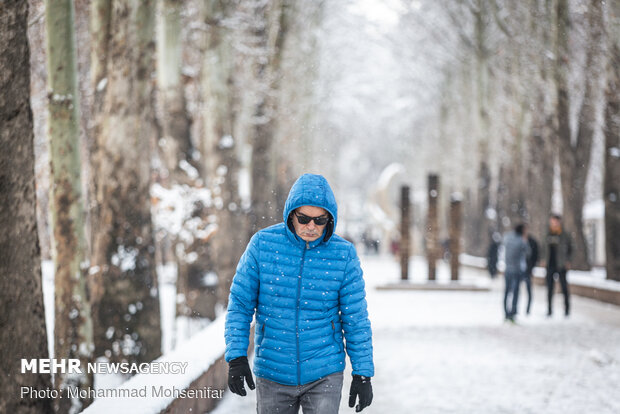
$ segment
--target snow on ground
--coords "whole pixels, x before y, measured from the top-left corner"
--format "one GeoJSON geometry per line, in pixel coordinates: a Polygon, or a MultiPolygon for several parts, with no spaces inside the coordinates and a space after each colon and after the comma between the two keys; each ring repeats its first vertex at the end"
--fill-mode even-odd
{"type": "MultiPolygon", "coordinates": [[[[546,318],[546,294],[543,288],[535,287],[532,315],[526,316],[520,312],[517,326],[503,322],[503,282],[501,278],[491,282],[491,292],[381,291],[374,289],[377,285],[399,281],[400,273],[396,261],[389,257],[366,256],[361,259],[367,285],[367,296],[373,329],[376,375],[373,379],[374,402],[365,412],[411,413],[571,413],[594,412],[600,414],[620,412],[620,400],[615,396],[620,379],[620,307],[572,296],[572,313],[570,318],[564,319],[562,296],[556,294],[554,306],[557,315],[550,319],[546,318]]],[[[220,414],[255,413],[255,391],[250,391],[246,398],[227,393],[215,413],[220,414]]],[[[162,312],[169,316],[162,321],[165,332],[173,329],[173,306],[175,293],[170,281],[162,278],[162,312]]],[[[48,329],[53,327],[53,274],[51,263],[44,263],[43,281],[48,329]]],[[[411,263],[411,279],[419,282],[426,279],[425,262],[417,257],[411,263]]],[[[486,271],[462,267],[462,280],[488,282],[486,271]]],[[[347,367],[340,412],[352,412],[347,404],[351,373],[347,367]]],[[[438,283],[446,282],[449,276],[447,266],[440,264],[438,271],[438,283]]],[[[172,338],[165,334],[163,340],[164,349],[171,351],[172,338]]],[[[521,310],[525,304],[525,291],[521,288],[521,310]]],[[[588,276],[571,272],[568,277],[583,278],[588,276]]]]}
{"type": "MultiPolygon", "coordinates": [[[[162,338],[162,353],[167,354],[182,344],[188,341],[191,336],[199,332],[209,325],[209,321],[205,319],[190,319],[182,317],[176,318],[176,304],[177,300],[176,281],[177,270],[175,265],[157,266],[159,292],[162,338]]],[[[52,260],[43,260],[42,265],[42,285],[46,322],[48,349],[50,358],[54,358],[54,340],[53,336],[54,330],[54,266],[52,260]]],[[[113,388],[122,384],[129,379],[130,375],[98,373],[94,377],[94,388],[113,388]]],[[[108,361],[103,357],[102,362],[108,361]]]]}
{"type": "MultiPolygon", "coordinates": [[[[374,288],[379,284],[398,281],[400,273],[396,262],[391,257],[362,257],[370,316],[373,328],[376,375],[373,379],[374,401],[364,413],[534,413],[557,414],[593,412],[600,414],[620,412],[620,399],[616,396],[620,381],[620,308],[572,295],[572,315],[564,319],[562,295],[556,295],[554,305],[556,312],[553,318],[546,318],[546,294],[543,288],[535,287],[531,316],[519,313],[517,326],[503,321],[503,279],[492,281],[491,292],[379,291],[374,288]]],[[[248,397],[239,397],[228,392],[214,413],[221,414],[255,413],[255,391],[250,391],[248,397]]],[[[413,259],[411,271],[412,279],[426,279],[425,264],[421,259],[413,259]]],[[[346,371],[340,413],[354,412],[347,406],[351,367],[346,371]]],[[[488,278],[485,271],[462,267],[463,279],[488,278]]],[[[447,266],[439,266],[439,280],[447,276],[447,266]]],[[[522,286],[520,308],[525,306],[525,290],[522,286]]]]}
{"type": "Polygon", "coordinates": [[[224,317],[219,317],[189,340],[185,341],[175,349],[155,360],[155,362],[180,364],[184,366],[182,374],[177,373],[145,375],[136,375],[122,384],[118,389],[133,390],[145,389],[147,397],[125,398],[101,398],[84,410],[84,413],[93,414],[123,413],[143,414],[160,413],[174,401],[174,395],[160,392],[163,396],[154,395],[153,389],[164,390],[183,390],[188,388],[192,382],[209,369],[212,364],[223,355],[225,348],[224,339],[224,317]],[[213,338],[221,338],[214,342],[213,338]]]}

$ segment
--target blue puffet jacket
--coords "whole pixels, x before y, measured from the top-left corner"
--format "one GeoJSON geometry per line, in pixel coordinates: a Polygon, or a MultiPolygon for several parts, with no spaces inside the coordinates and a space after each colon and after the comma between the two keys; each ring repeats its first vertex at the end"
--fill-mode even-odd
{"type": "Polygon", "coordinates": [[[359,260],[354,245],[333,233],[337,222],[337,206],[334,195],[326,179],[319,175],[303,174],[291,188],[284,210],[284,222],[259,231],[252,238],[238,265],[231,287],[225,329],[226,351],[225,356],[226,362],[248,354],[250,324],[256,311],[254,375],[285,385],[302,385],[336,372],[342,372],[345,367],[345,347],[342,339],[346,339],[346,352],[350,357],[354,374],[372,377],[374,372],[371,326],[368,317],[363,278],[359,260]],[[297,236],[292,225],[291,212],[305,204],[320,207],[328,211],[333,219],[327,224],[323,235],[313,242],[306,242],[297,236]]]}

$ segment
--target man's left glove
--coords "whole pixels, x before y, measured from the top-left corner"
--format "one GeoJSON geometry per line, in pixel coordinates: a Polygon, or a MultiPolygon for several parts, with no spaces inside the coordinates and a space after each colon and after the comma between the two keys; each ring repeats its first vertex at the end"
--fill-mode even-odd
{"type": "Polygon", "coordinates": [[[349,396],[349,407],[354,407],[357,395],[359,398],[359,403],[356,407],[356,412],[362,411],[363,409],[371,404],[373,397],[371,379],[372,378],[358,375],[353,375],[349,396]]]}
{"type": "Polygon", "coordinates": [[[229,361],[228,387],[234,393],[243,396],[247,395],[244,385],[244,378],[251,390],[255,390],[255,385],[253,379],[251,370],[246,356],[242,356],[229,361]]]}

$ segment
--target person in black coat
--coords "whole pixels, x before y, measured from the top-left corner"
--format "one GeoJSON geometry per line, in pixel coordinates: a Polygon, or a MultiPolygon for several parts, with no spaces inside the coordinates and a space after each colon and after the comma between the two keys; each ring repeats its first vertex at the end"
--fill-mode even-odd
{"type": "Polygon", "coordinates": [[[491,239],[487,252],[487,268],[492,279],[494,279],[498,272],[497,266],[499,253],[499,248],[501,244],[501,234],[498,232],[493,232],[491,239]]]}
{"type": "Polygon", "coordinates": [[[567,273],[570,268],[572,253],[572,242],[570,233],[563,228],[561,215],[551,215],[549,222],[549,230],[546,240],[548,260],[547,261],[547,271],[546,276],[548,300],[548,316],[552,316],[552,311],[555,277],[557,274],[564,297],[565,307],[565,316],[569,317],[570,311],[570,298],[569,287],[567,279],[567,273]]]}

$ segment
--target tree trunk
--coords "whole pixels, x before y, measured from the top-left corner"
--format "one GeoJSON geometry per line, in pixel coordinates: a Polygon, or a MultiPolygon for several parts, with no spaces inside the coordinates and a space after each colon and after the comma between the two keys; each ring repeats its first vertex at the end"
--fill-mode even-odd
{"type": "Polygon", "coordinates": [[[38,390],[51,388],[51,377],[47,374],[21,373],[21,359],[48,358],[48,352],[41,280],[41,260],[38,242],[35,202],[33,123],[29,99],[30,95],[30,67],[27,35],[28,19],[28,2],[19,0],[4,1],[0,7],[0,61],[0,138],[0,191],[3,199],[0,209],[0,224],[2,231],[0,238],[0,327],[0,373],[0,413],[52,413],[51,399],[20,398],[20,387],[31,387],[38,390]]]}
{"type": "Polygon", "coordinates": [[[475,239],[477,231],[476,223],[477,223],[479,215],[475,200],[472,195],[472,188],[465,188],[464,193],[464,221],[463,225],[464,245],[464,252],[470,255],[482,255],[483,258],[486,254],[486,249],[490,240],[486,241],[487,245],[484,246],[485,251],[481,251],[475,243],[475,239]]]}
{"type": "Polygon", "coordinates": [[[496,220],[493,216],[489,215],[491,206],[491,172],[487,163],[483,161],[479,164],[478,185],[476,189],[476,197],[473,201],[474,205],[474,217],[470,235],[471,240],[470,249],[472,255],[485,256],[487,246],[490,241],[494,229],[492,223],[496,220]]]}
{"type": "Polygon", "coordinates": [[[33,115],[34,131],[35,171],[37,210],[37,222],[40,248],[42,260],[51,260],[51,232],[49,222],[49,182],[50,178],[49,161],[49,151],[47,139],[47,79],[45,41],[45,3],[39,0],[28,0],[29,6],[29,13],[28,36],[30,55],[30,102],[33,115]]]}
{"type": "Polygon", "coordinates": [[[559,0],[557,6],[557,57],[555,71],[555,78],[558,97],[559,151],[564,221],[566,230],[570,232],[574,243],[571,264],[572,268],[580,270],[590,270],[587,246],[583,229],[582,209],[584,204],[586,179],[589,167],[592,142],[595,131],[598,106],[601,91],[600,82],[603,72],[601,62],[603,54],[602,49],[603,14],[600,0],[592,0],[589,9],[589,43],[587,49],[584,99],[580,109],[576,139],[573,144],[570,114],[569,80],[569,48],[568,35],[570,28],[570,20],[567,0],[559,0]]]}
{"type": "Polygon", "coordinates": [[[96,118],[94,155],[92,160],[95,195],[93,217],[91,284],[95,338],[95,354],[114,360],[150,362],[161,354],[161,335],[157,281],[155,268],[149,192],[150,182],[150,145],[154,138],[154,118],[151,76],[154,70],[154,15],[155,3],[151,1],[134,2],[126,0],[117,0],[110,3],[94,1],[92,13],[96,20],[108,17],[109,21],[99,21],[93,26],[107,28],[108,36],[94,39],[93,56],[96,93],[94,108],[96,118]],[[100,60],[99,56],[106,56],[105,62],[100,60]]]}
{"type": "Polygon", "coordinates": [[[158,92],[161,114],[159,118],[162,129],[162,136],[159,137],[158,144],[170,183],[191,183],[198,178],[193,169],[198,167],[192,157],[194,149],[190,137],[190,121],[187,111],[183,85],[181,81],[182,58],[181,13],[182,2],[178,0],[166,0],[158,3],[160,10],[158,17],[157,34],[157,70],[158,92]]]}
{"type": "Polygon", "coordinates": [[[620,3],[611,1],[610,7],[611,11],[608,31],[609,47],[608,60],[605,118],[605,169],[604,184],[605,218],[606,256],[606,270],[608,279],[620,281],[620,3]]]}
{"type": "Polygon", "coordinates": [[[493,173],[495,171],[491,156],[491,142],[489,104],[490,89],[489,84],[489,65],[488,61],[489,53],[487,44],[488,28],[488,6],[485,0],[477,0],[475,7],[470,8],[474,18],[474,30],[473,37],[475,57],[476,95],[477,112],[475,121],[478,125],[477,143],[480,160],[480,167],[478,179],[477,195],[478,207],[477,213],[479,218],[473,245],[477,255],[483,256],[486,251],[486,245],[491,238],[493,232],[496,228],[495,219],[487,213],[489,209],[494,207],[492,201],[494,197],[491,189],[493,173]]]}
{"type": "MultiPolygon", "coordinates": [[[[498,191],[496,197],[497,227],[500,231],[505,232],[516,224],[527,220],[526,199],[527,188],[526,179],[527,170],[525,161],[526,135],[525,125],[529,105],[529,96],[523,90],[521,76],[527,69],[522,65],[524,50],[517,39],[510,39],[507,56],[503,64],[507,77],[503,88],[506,94],[506,98],[509,102],[508,107],[511,115],[505,119],[504,131],[502,134],[504,142],[502,146],[506,152],[498,157],[503,158],[498,175],[498,191]]],[[[513,10],[515,17],[517,12],[513,10]]]]}
{"type": "MultiPolygon", "coordinates": [[[[179,0],[167,0],[158,2],[159,9],[157,27],[157,57],[158,117],[161,127],[157,148],[163,165],[158,172],[157,179],[164,187],[171,188],[177,185],[189,185],[192,189],[202,185],[201,172],[204,168],[193,158],[196,153],[191,140],[191,122],[188,114],[182,78],[183,53],[181,18],[183,2],[179,0]]],[[[167,234],[162,238],[157,236],[158,250],[166,249],[166,253],[160,256],[166,261],[158,264],[167,265],[166,260],[176,260],[178,298],[184,298],[177,301],[177,316],[209,318],[211,320],[215,318],[214,295],[207,295],[202,282],[206,267],[211,263],[206,241],[196,239],[191,243],[185,243],[175,235],[167,234]],[[188,254],[196,255],[197,259],[191,263],[187,263],[188,254]]],[[[160,231],[166,232],[167,228],[160,231]]]]}
{"type": "MultiPolygon", "coordinates": [[[[84,231],[84,207],[82,195],[79,128],[76,54],[75,50],[74,9],[73,0],[46,0],[48,91],[48,132],[52,178],[50,189],[53,257],[55,272],[55,324],[54,328],[55,346],[54,358],[80,358],[82,368],[91,362],[93,347],[93,332],[90,306],[86,293],[87,261],[87,249],[84,231]]],[[[88,389],[93,385],[92,376],[84,370],[83,374],[56,373],[55,387],[59,390],[70,388],[88,389]]],[[[72,400],[68,398],[59,398],[54,400],[57,412],[79,412],[92,401],[88,398],[72,400]]]]}
{"type": "Polygon", "coordinates": [[[534,115],[534,125],[529,137],[529,165],[527,173],[527,180],[529,187],[526,193],[526,202],[529,219],[530,232],[539,242],[546,235],[548,226],[548,218],[551,212],[552,206],[553,182],[553,169],[555,161],[555,154],[553,150],[553,129],[551,116],[546,116],[540,101],[536,106],[541,112],[534,115]]]}
{"type": "Polygon", "coordinates": [[[257,53],[252,70],[256,88],[253,117],[249,141],[253,147],[251,176],[252,180],[250,224],[250,234],[280,221],[279,210],[276,205],[277,200],[275,194],[277,188],[276,179],[275,151],[273,146],[277,119],[276,114],[278,110],[276,97],[279,86],[279,80],[283,46],[287,30],[288,15],[282,1],[275,1],[270,4],[266,2],[256,2],[252,4],[254,21],[249,33],[257,53]]]}
{"type": "MultiPolygon", "coordinates": [[[[550,81],[549,74],[550,64],[546,51],[551,50],[551,38],[548,27],[553,26],[553,12],[551,7],[550,0],[542,0],[542,4],[538,4],[541,0],[533,0],[530,7],[535,10],[539,9],[539,15],[534,18],[532,31],[540,42],[540,47],[533,57],[538,60],[536,81],[530,90],[533,95],[532,125],[528,138],[528,160],[526,202],[529,220],[529,233],[540,242],[546,236],[548,225],[548,218],[551,212],[552,205],[554,168],[556,157],[555,149],[557,145],[556,135],[554,125],[554,115],[551,103],[553,87],[550,81]]],[[[544,247],[544,243],[540,243],[541,253],[544,247]]],[[[541,260],[547,259],[541,254],[541,260]]]]}
{"type": "Polygon", "coordinates": [[[474,16],[474,35],[476,71],[476,83],[477,117],[480,124],[479,139],[480,154],[483,160],[488,159],[489,152],[490,128],[489,106],[488,102],[489,90],[489,77],[487,39],[488,26],[487,6],[485,0],[476,0],[476,7],[471,9],[474,16]]]}
{"type": "Polygon", "coordinates": [[[80,137],[80,151],[82,162],[81,169],[82,185],[85,213],[84,221],[85,227],[84,231],[87,242],[91,240],[91,220],[88,207],[92,195],[91,191],[92,173],[90,161],[90,156],[92,152],[93,140],[92,132],[93,122],[93,101],[95,92],[91,78],[91,29],[90,25],[92,0],[73,0],[75,11],[74,25],[76,41],[77,81],[77,88],[79,97],[80,137]]]}
{"type": "MultiPolygon", "coordinates": [[[[311,2],[294,2],[287,0],[281,2],[280,23],[279,32],[283,34],[280,38],[277,53],[286,57],[281,59],[280,70],[281,76],[277,82],[276,103],[278,118],[277,126],[273,137],[277,150],[274,155],[275,171],[275,203],[274,216],[278,221],[283,215],[285,202],[291,187],[299,175],[310,168],[313,147],[318,146],[313,127],[317,112],[314,104],[317,94],[316,81],[318,77],[318,65],[311,63],[318,61],[320,49],[318,37],[325,6],[325,1],[311,2]]],[[[333,142],[333,152],[337,153],[338,143],[333,142]]]]}
{"type": "Polygon", "coordinates": [[[240,144],[234,132],[234,126],[236,113],[235,102],[235,70],[231,29],[226,26],[226,19],[230,19],[236,9],[234,3],[215,0],[205,2],[204,19],[209,27],[206,42],[202,83],[205,103],[205,135],[203,142],[207,183],[212,192],[218,229],[211,240],[213,265],[218,278],[218,303],[227,304],[231,280],[234,275],[236,266],[247,241],[241,213],[241,200],[239,192],[239,179],[240,163],[239,158],[240,144]]]}

